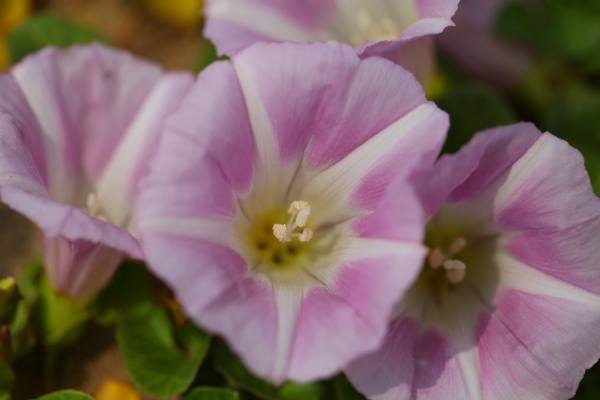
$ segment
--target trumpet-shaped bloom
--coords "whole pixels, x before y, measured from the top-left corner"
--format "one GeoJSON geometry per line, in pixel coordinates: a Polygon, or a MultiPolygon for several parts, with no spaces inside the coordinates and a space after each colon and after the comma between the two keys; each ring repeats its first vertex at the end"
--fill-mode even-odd
{"type": "Polygon", "coordinates": [[[44,251],[47,273],[51,282],[58,290],[75,298],[90,297],[102,287],[125,255],[142,258],[141,246],[128,230],[132,217],[132,202],[137,184],[154,149],[163,117],[175,108],[193,81],[191,75],[180,73],[165,73],[157,66],[137,59],[126,53],[112,50],[98,44],[61,50],[50,48],[28,57],[13,68],[11,74],[0,77],[0,195],[3,201],[35,222],[44,232],[44,251]]]}
{"type": "Polygon", "coordinates": [[[214,42],[219,52],[223,54],[232,54],[257,41],[283,41],[306,42],[335,40],[353,46],[362,57],[383,56],[396,62],[412,72],[420,79],[429,75],[433,67],[433,49],[431,40],[415,40],[422,37],[439,33],[452,24],[451,18],[457,7],[459,0],[249,0],[208,0],[205,11],[207,20],[204,34],[214,42]]]}
{"type": "Polygon", "coordinates": [[[567,399],[573,395],[584,373],[600,356],[600,270],[597,265],[600,254],[600,200],[594,195],[580,154],[565,142],[547,133],[542,134],[531,124],[518,124],[481,133],[456,154],[442,157],[429,175],[417,182],[430,216],[425,241],[430,250],[420,276],[397,307],[383,346],[378,351],[355,362],[346,371],[354,385],[371,399],[567,399]]]}
{"type": "Polygon", "coordinates": [[[416,276],[423,257],[421,212],[417,195],[395,175],[432,166],[448,127],[447,115],[426,100],[421,87],[410,73],[383,58],[361,60],[349,46],[332,42],[309,44],[256,44],[233,56],[230,62],[215,63],[203,72],[178,111],[166,120],[161,140],[136,204],[137,228],[150,268],[172,288],[190,317],[204,327],[223,336],[255,373],[276,383],[287,379],[307,381],[332,374],[358,355],[375,349],[383,339],[392,307],[416,276]]]}

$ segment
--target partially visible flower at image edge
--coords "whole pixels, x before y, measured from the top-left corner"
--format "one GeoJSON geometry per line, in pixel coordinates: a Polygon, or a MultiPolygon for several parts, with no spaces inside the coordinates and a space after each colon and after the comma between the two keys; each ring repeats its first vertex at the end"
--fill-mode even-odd
{"type": "Polygon", "coordinates": [[[257,41],[278,41],[311,42],[335,40],[353,46],[361,57],[380,56],[390,59],[411,72],[425,85],[435,70],[433,43],[430,36],[440,33],[447,27],[453,25],[451,19],[458,6],[458,0],[307,0],[293,1],[271,0],[206,0],[205,12],[206,20],[204,35],[214,42],[219,53],[230,55],[257,41]]]}
{"type": "Polygon", "coordinates": [[[138,182],[155,147],[162,119],[175,108],[192,83],[192,75],[187,73],[165,73],[156,65],[136,58],[126,52],[113,50],[98,44],[76,46],[63,50],[48,48],[29,56],[13,67],[10,74],[0,76],[0,197],[7,205],[35,222],[43,230],[45,267],[50,281],[58,291],[77,299],[89,298],[99,291],[125,256],[143,258],[141,247],[130,231],[132,204],[138,182]]]}
{"type": "Polygon", "coordinates": [[[405,180],[408,173],[430,168],[439,152],[448,127],[448,116],[425,98],[422,88],[410,73],[382,58],[360,59],[350,46],[333,43],[257,43],[233,56],[230,61],[217,62],[205,69],[177,112],[166,120],[159,147],[136,203],[136,227],[150,269],[171,287],[188,315],[202,327],[225,338],[253,373],[278,384],[288,379],[305,382],[332,375],[357,356],[377,348],[384,336],[389,315],[405,288],[415,279],[424,256],[422,212],[416,194],[405,180]]]}
{"type": "Polygon", "coordinates": [[[353,384],[370,399],[384,400],[419,399],[567,399],[573,396],[585,370],[593,365],[600,355],[600,234],[600,200],[594,194],[580,153],[565,142],[548,133],[541,134],[533,125],[523,123],[481,132],[456,154],[443,156],[430,173],[415,181],[428,211],[425,243],[430,251],[420,276],[397,307],[384,344],[379,350],[355,362],[345,371],[353,384]]]}

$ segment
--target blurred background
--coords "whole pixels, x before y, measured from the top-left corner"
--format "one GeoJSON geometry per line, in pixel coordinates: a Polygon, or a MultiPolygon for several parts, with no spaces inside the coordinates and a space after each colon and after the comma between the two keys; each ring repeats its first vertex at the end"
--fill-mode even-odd
{"type": "MultiPolygon", "coordinates": [[[[437,71],[425,84],[428,97],[450,114],[451,126],[445,151],[454,152],[480,130],[523,120],[533,122],[541,129],[565,139],[582,153],[596,193],[600,195],[600,0],[462,0],[454,20],[456,27],[450,28],[436,38],[437,71]]],[[[63,46],[97,40],[129,51],[158,63],[168,69],[184,69],[198,72],[217,58],[214,47],[202,37],[202,0],[0,0],[0,72],[5,73],[25,55],[49,45],[63,46]]],[[[131,387],[110,330],[98,327],[85,333],[83,339],[67,351],[59,364],[57,384],[62,388],[73,388],[96,394],[99,399],[146,399],[131,387]]],[[[40,235],[36,228],[24,218],[0,205],[0,274],[4,276],[15,273],[41,252],[40,235]]],[[[600,367],[595,367],[587,373],[575,399],[600,399],[600,367]]],[[[17,374],[35,380],[37,366],[34,361],[19,366],[17,374]]],[[[25,384],[19,398],[28,398],[33,389],[25,384]]]]}

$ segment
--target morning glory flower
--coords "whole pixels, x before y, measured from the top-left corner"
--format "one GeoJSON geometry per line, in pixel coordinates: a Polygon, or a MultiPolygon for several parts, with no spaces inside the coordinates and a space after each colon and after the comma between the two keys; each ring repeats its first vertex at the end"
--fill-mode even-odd
{"type": "Polygon", "coordinates": [[[431,74],[434,67],[432,42],[427,38],[416,40],[422,37],[439,33],[452,24],[451,18],[457,8],[458,0],[304,0],[297,1],[284,0],[208,0],[205,7],[206,23],[204,34],[214,42],[220,54],[232,54],[257,41],[284,41],[307,42],[335,40],[353,46],[362,57],[381,56],[391,59],[412,72],[422,81],[431,74]]]}
{"type": "Polygon", "coordinates": [[[580,154],[565,142],[548,133],[542,134],[531,124],[517,124],[480,133],[456,154],[442,157],[429,175],[416,181],[430,217],[426,229],[425,243],[430,249],[420,276],[397,307],[383,346],[376,352],[352,364],[346,371],[353,384],[371,399],[566,399],[573,396],[585,370],[596,362],[600,353],[600,270],[597,265],[600,254],[600,201],[594,194],[580,154]]]}
{"type": "Polygon", "coordinates": [[[135,58],[129,54],[95,44],[63,50],[49,48],[28,57],[13,68],[10,75],[0,76],[0,197],[6,204],[34,221],[44,232],[44,253],[47,275],[56,289],[74,298],[87,298],[96,293],[107,281],[125,255],[143,259],[140,245],[129,231],[132,215],[132,203],[137,184],[155,147],[162,119],[175,108],[194,80],[186,73],[164,73],[158,66],[135,58]]]}
{"type": "Polygon", "coordinates": [[[151,270],[171,287],[189,316],[203,327],[224,337],[255,374],[280,384],[283,380],[308,381],[330,375],[359,355],[376,348],[383,339],[392,307],[416,276],[425,253],[421,243],[423,231],[419,201],[402,176],[432,166],[448,128],[448,116],[424,98],[423,90],[411,74],[383,58],[361,60],[350,46],[331,42],[307,44],[283,43],[258,43],[233,56],[231,61],[218,62],[205,69],[177,112],[165,120],[165,129],[136,204],[137,230],[151,270]]]}

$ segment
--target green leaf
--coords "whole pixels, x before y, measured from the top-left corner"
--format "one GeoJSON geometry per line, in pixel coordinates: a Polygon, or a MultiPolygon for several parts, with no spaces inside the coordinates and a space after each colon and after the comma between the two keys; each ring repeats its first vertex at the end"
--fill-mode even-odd
{"type": "Polygon", "coordinates": [[[58,15],[46,13],[39,13],[26,21],[8,35],[7,42],[11,65],[17,63],[27,55],[40,50],[47,46],[65,47],[76,44],[86,44],[94,41],[107,42],[101,35],[76,24],[58,15]]]}
{"type": "Polygon", "coordinates": [[[584,376],[575,395],[571,400],[596,400],[600,398],[600,363],[596,363],[593,367],[586,371],[584,376]]]}
{"type": "Polygon", "coordinates": [[[234,355],[223,342],[214,345],[212,357],[217,369],[222,373],[233,386],[249,391],[259,398],[267,400],[317,400],[321,398],[325,390],[323,383],[300,384],[288,382],[277,388],[265,381],[252,375],[244,366],[239,358],[234,355]]]}
{"type": "Polygon", "coordinates": [[[216,49],[212,42],[206,39],[202,40],[196,64],[196,70],[197,72],[201,71],[207,67],[211,64],[216,61],[223,60],[227,60],[230,58],[226,56],[218,56],[216,49]]]}
{"type": "Polygon", "coordinates": [[[18,288],[16,281],[13,277],[6,277],[0,281],[0,324],[7,324],[11,322],[15,315],[18,304],[22,297],[18,288]]]}
{"type": "Polygon", "coordinates": [[[113,324],[117,322],[124,313],[135,313],[139,310],[143,310],[156,304],[155,298],[150,275],[142,263],[136,261],[128,260],[120,265],[108,286],[99,294],[93,306],[94,317],[102,324],[113,324]]]}
{"type": "Polygon", "coordinates": [[[20,274],[17,281],[18,286],[23,296],[23,300],[18,304],[15,316],[10,326],[13,355],[19,357],[31,349],[35,343],[35,335],[31,321],[32,321],[39,295],[38,290],[39,285],[43,272],[43,264],[40,259],[36,259],[28,264],[20,274]]]}
{"type": "Polygon", "coordinates": [[[355,389],[344,374],[340,374],[334,378],[335,384],[336,393],[339,400],[366,400],[366,397],[364,396],[355,389]]]}
{"type": "Polygon", "coordinates": [[[57,292],[50,284],[45,275],[43,275],[39,282],[39,295],[36,313],[38,327],[43,343],[48,346],[53,346],[60,347],[65,345],[71,343],[79,337],[90,317],[88,301],[75,301],[57,292]]]}
{"type": "Polygon", "coordinates": [[[499,35],[505,38],[522,41],[549,55],[556,56],[575,62],[581,66],[585,72],[592,73],[600,71],[600,7],[600,3],[596,1],[582,1],[542,0],[541,7],[533,7],[529,4],[518,2],[509,3],[499,12],[496,24],[496,30],[499,35]]]}
{"type": "Polygon", "coordinates": [[[166,397],[181,393],[188,388],[205,356],[209,345],[209,335],[189,323],[176,331],[165,309],[153,306],[149,306],[134,313],[128,313],[123,316],[117,328],[117,342],[127,370],[133,382],[143,391],[155,396],[166,397]]]}
{"type": "Polygon", "coordinates": [[[196,388],[184,396],[183,396],[181,400],[238,400],[239,398],[236,392],[231,391],[226,389],[210,388],[196,388]]]}
{"type": "Polygon", "coordinates": [[[36,400],[94,400],[92,397],[84,393],[72,390],[64,390],[45,395],[36,400]]]}
{"type": "Polygon", "coordinates": [[[465,84],[454,87],[445,95],[437,101],[439,107],[449,113],[451,122],[447,140],[443,151],[453,153],[470,140],[475,133],[485,129],[501,125],[506,125],[516,122],[517,118],[511,107],[498,93],[487,87],[473,84],[465,84]]]}

